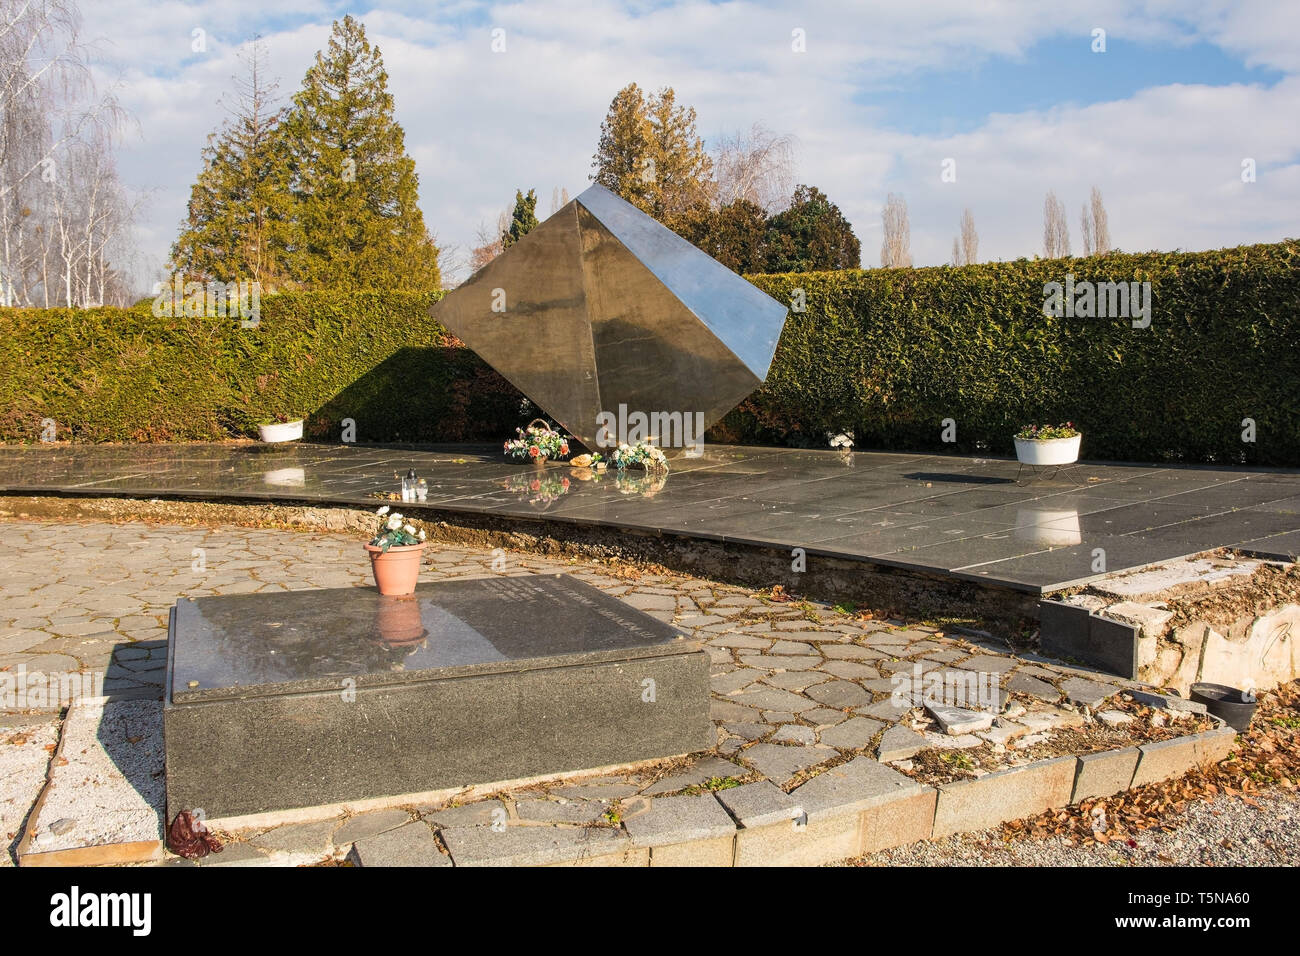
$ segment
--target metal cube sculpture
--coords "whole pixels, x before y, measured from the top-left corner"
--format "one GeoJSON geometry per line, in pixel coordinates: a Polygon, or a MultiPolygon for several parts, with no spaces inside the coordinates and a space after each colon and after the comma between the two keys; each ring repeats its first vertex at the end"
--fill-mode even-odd
{"type": "Polygon", "coordinates": [[[589,449],[610,444],[599,423],[644,421],[643,434],[655,437],[661,448],[677,448],[702,439],[703,428],[715,423],[765,381],[788,308],[610,191],[593,185],[435,305],[432,315],[589,449]],[[693,423],[700,433],[689,439],[693,423]]]}

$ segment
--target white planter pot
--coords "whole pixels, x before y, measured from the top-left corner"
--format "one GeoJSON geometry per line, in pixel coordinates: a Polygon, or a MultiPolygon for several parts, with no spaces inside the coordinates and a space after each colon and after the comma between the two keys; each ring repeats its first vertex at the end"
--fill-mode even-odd
{"type": "Polygon", "coordinates": [[[303,434],[303,420],[299,419],[292,422],[264,424],[258,426],[260,440],[266,443],[275,443],[291,441],[301,439],[303,434]]]}
{"type": "Polygon", "coordinates": [[[1046,440],[1028,440],[1016,438],[1015,442],[1017,457],[1022,464],[1041,466],[1057,466],[1069,464],[1077,461],[1081,442],[1081,434],[1069,438],[1046,440]]]}
{"type": "Polygon", "coordinates": [[[269,471],[264,474],[264,482],[269,485],[291,487],[303,487],[305,483],[305,469],[300,467],[291,467],[269,471]]]}

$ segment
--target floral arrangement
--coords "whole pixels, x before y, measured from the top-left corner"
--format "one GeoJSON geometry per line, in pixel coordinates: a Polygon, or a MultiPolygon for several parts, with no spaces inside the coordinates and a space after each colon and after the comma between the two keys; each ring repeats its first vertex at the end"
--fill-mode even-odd
{"type": "Polygon", "coordinates": [[[646,498],[652,498],[665,486],[667,479],[667,474],[666,470],[650,472],[642,475],[630,476],[625,471],[615,472],[615,486],[620,493],[626,495],[635,495],[646,498]]]}
{"type": "Polygon", "coordinates": [[[834,433],[827,432],[827,435],[831,449],[842,449],[846,451],[850,450],[853,446],[853,434],[851,430],[846,432],[834,433]]]}
{"type": "Polygon", "coordinates": [[[1059,425],[1026,425],[1013,437],[1018,440],[1033,441],[1043,441],[1072,438],[1081,434],[1070,421],[1059,425]]]}
{"type": "Polygon", "coordinates": [[[378,547],[386,553],[390,547],[422,544],[426,538],[426,532],[409,523],[400,513],[390,512],[390,507],[386,505],[376,511],[379,519],[375,534],[370,542],[371,546],[378,547]]]}
{"type": "Polygon", "coordinates": [[[663,451],[645,440],[639,440],[632,446],[622,442],[612,453],[612,462],[619,471],[638,466],[643,467],[648,471],[668,471],[668,466],[666,457],[663,451]]]}
{"type": "Polygon", "coordinates": [[[530,504],[549,504],[568,492],[570,488],[570,481],[568,477],[548,476],[544,478],[515,476],[506,480],[502,485],[506,490],[526,498],[530,504]]]}
{"type": "Polygon", "coordinates": [[[518,460],[544,461],[548,459],[567,456],[570,449],[567,438],[559,431],[550,427],[547,423],[536,418],[526,429],[517,429],[518,438],[504,442],[504,451],[508,457],[518,460]]]}

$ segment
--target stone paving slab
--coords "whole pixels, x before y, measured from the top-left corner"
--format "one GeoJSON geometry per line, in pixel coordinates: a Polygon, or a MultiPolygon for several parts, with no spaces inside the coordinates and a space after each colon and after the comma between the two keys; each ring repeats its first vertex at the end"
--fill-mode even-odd
{"type": "Polygon", "coordinates": [[[855,751],[866,747],[885,726],[884,722],[868,718],[855,716],[819,733],[819,740],[823,745],[849,751],[855,751]]]}
{"type": "Polygon", "coordinates": [[[791,796],[803,810],[810,823],[829,817],[865,810],[898,799],[920,793],[926,788],[905,775],[884,765],[869,757],[858,757],[848,762],[821,772],[791,792],[791,796]]]}
{"type": "Polygon", "coordinates": [[[553,824],[560,823],[583,825],[596,823],[600,821],[609,808],[602,802],[584,800],[574,801],[565,801],[542,799],[521,799],[514,802],[516,820],[525,823],[553,824]]]}
{"type": "Polygon", "coordinates": [[[337,820],[330,819],[303,823],[288,823],[252,837],[249,842],[258,847],[273,852],[302,851],[318,859],[323,858],[329,854],[332,848],[332,837],[338,826],[337,820]]]}
{"type": "Polygon", "coordinates": [[[734,822],[712,793],[705,792],[699,795],[660,797],[653,800],[648,810],[627,819],[624,824],[634,846],[653,847],[733,836],[736,827],[734,822]]]}
{"type": "Polygon", "coordinates": [[[764,780],[717,792],[717,799],[730,813],[740,827],[750,829],[759,828],[775,824],[793,822],[803,817],[801,808],[793,797],[767,780],[764,780]]]}
{"type": "Polygon", "coordinates": [[[826,748],[760,743],[741,752],[740,756],[765,776],[779,784],[786,783],[800,772],[836,756],[837,751],[826,748]]]}
{"type": "Polygon", "coordinates": [[[357,866],[440,867],[453,865],[450,856],[442,852],[431,828],[419,821],[405,823],[399,827],[366,836],[355,842],[347,859],[357,866]]]}
{"type": "Polygon", "coordinates": [[[1114,684],[1105,684],[1076,677],[1072,677],[1062,682],[1061,689],[1069,700],[1073,703],[1093,708],[1116,694],[1120,689],[1114,684]]]}
{"type": "Polygon", "coordinates": [[[453,827],[439,831],[456,866],[530,866],[577,862],[590,864],[635,865],[639,859],[648,864],[648,853],[645,848],[636,848],[626,833],[612,828],[578,827],[518,827],[506,826],[498,831],[488,827],[453,827]]]}
{"type": "Polygon", "coordinates": [[[878,745],[876,753],[878,759],[885,762],[910,758],[926,748],[927,744],[926,738],[907,727],[895,725],[884,732],[878,745]]]}
{"type": "Polygon", "coordinates": [[[654,796],[678,791],[690,786],[697,786],[705,783],[713,778],[743,777],[750,773],[749,769],[725,759],[714,757],[704,759],[695,764],[687,771],[666,777],[640,791],[643,795],[654,796]]]}
{"type": "MultiPolygon", "coordinates": [[[[508,810],[501,800],[484,800],[460,806],[454,806],[425,810],[421,807],[421,816],[437,826],[447,828],[478,826],[487,826],[508,819],[508,810]]],[[[568,796],[571,788],[563,787],[552,791],[563,796],[568,796]]],[[[635,793],[635,788],[620,787],[620,792],[635,793]]]]}
{"type": "Polygon", "coordinates": [[[338,847],[343,847],[404,826],[411,821],[411,815],[405,810],[396,808],[363,813],[352,817],[335,830],[332,835],[332,843],[338,847]]]}

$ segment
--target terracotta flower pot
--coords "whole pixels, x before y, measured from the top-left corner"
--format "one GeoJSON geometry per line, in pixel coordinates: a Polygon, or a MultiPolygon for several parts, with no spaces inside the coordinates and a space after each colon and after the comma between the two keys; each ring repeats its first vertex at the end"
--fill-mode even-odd
{"type": "Polygon", "coordinates": [[[422,554],[426,543],[420,543],[415,545],[390,547],[386,553],[379,547],[368,544],[363,545],[370,554],[373,573],[380,595],[406,595],[414,593],[418,579],[422,554]]]}

